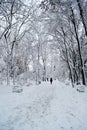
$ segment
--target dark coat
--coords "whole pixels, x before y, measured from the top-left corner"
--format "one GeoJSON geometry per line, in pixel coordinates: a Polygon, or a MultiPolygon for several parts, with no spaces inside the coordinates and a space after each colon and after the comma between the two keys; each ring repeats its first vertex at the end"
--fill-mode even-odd
{"type": "Polygon", "coordinates": [[[51,76],[50,81],[51,85],[53,81],[52,77],[51,76]]]}

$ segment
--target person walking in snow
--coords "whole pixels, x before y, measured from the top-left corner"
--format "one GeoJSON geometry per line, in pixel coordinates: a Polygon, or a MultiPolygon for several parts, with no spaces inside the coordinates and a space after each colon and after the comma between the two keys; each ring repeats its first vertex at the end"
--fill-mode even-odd
{"type": "Polygon", "coordinates": [[[52,77],[51,76],[50,81],[51,85],[53,81],[52,77]]]}

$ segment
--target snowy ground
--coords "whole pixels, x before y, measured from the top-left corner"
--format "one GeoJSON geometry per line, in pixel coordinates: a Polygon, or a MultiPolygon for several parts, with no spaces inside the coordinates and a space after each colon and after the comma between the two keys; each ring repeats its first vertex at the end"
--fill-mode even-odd
{"type": "Polygon", "coordinates": [[[22,93],[12,93],[12,91],[11,87],[4,86],[0,86],[0,130],[87,130],[87,91],[84,93],[80,93],[75,90],[75,89],[68,85],[64,85],[64,84],[58,81],[56,81],[52,84],[54,85],[50,85],[49,83],[42,83],[42,84],[38,86],[33,84],[34,85],[28,86],[30,87],[24,86],[23,89],[24,89],[22,93]]]}

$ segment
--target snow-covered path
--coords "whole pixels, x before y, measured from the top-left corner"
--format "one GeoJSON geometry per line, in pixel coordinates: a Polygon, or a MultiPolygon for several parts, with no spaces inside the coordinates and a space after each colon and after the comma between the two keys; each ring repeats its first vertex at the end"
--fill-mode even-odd
{"type": "Polygon", "coordinates": [[[64,85],[64,84],[58,81],[55,81],[52,86],[48,83],[42,83],[40,86],[32,85],[29,87],[24,86],[24,91],[21,93],[12,93],[12,91],[10,87],[2,86],[0,86],[0,130],[87,130],[87,92],[83,93],[80,93],[68,85],[64,85]]]}

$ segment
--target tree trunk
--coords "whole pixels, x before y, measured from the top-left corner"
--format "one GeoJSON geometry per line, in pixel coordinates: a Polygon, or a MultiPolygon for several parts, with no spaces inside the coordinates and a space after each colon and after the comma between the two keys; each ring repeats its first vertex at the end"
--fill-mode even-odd
{"type": "Polygon", "coordinates": [[[65,35],[65,31],[64,33],[63,27],[61,28],[64,36],[64,42],[66,55],[66,59],[69,71],[69,76],[71,80],[72,86],[73,87],[74,87],[73,80],[72,71],[69,63],[68,52],[66,44],[65,35]]]}
{"type": "Polygon", "coordinates": [[[73,16],[72,22],[74,26],[75,33],[78,46],[79,57],[80,59],[81,71],[82,81],[83,85],[86,85],[85,77],[84,68],[83,61],[81,53],[80,41],[79,40],[78,33],[76,27],[75,19],[73,9],[71,7],[72,14],[72,18],[73,16]]]}
{"type": "Polygon", "coordinates": [[[87,29],[84,17],[83,12],[82,6],[81,5],[81,1],[79,0],[77,0],[79,10],[81,19],[85,30],[85,34],[87,37],[87,29]]]}

